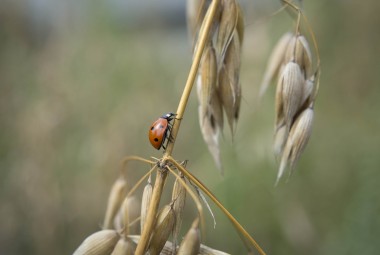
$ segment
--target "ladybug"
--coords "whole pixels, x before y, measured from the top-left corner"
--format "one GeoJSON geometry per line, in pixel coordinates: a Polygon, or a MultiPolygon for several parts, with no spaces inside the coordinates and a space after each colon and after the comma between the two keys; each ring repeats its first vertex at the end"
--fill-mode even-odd
{"type": "Polygon", "coordinates": [[[166,139],[167,139],[168,133],[171,130],[172,124],[169,122],[173,120],[176,114],[172,113],[167,113],[162,116],[152,124],[150,129],[149,132],[149,138],[150,142],[154,148],[158,150],[162,147],[166,149],[163,145],[166,139]]]}

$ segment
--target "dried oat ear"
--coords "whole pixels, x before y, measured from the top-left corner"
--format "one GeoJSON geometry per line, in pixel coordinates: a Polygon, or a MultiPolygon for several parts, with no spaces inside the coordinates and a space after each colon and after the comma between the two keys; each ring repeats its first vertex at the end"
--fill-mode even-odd
{"type": "MultiPolygon", "coordinates": [[[[239,117],[242,92],[240,81],[241,53],[241,47],[244,36],[244,19],[242,10],[236,0],[222,0],[212,23],[211,31],[209,35],[206,39],[207,46],[204,52],[196,80],[199,103],[199,121],[203,137],[216,164],[221,173],[223,173],[222,163],[220,157],[219,138],[222,133],[224,124],[223,111],[226,115],[232,136],[234,135],[239,117]]],[[[204,23],[199,20],[203,18],[206,19],[210,13],[210,8],[205,13],[204,9],[208,6],[202,2],[202,4],[198,3],[198,15],[193,15],[195,7],[188,14],[189,27],[199,30],[191,32],[193,37],[201,33],[204,28],[204,23]],[[194,21],[194,17],[197,17],[197,22],[194,21]]]]}
{"type": "Polygon", "coordinates": [[[276,184],[278,183],[288,166],[293,169],[306,146],[310,138],[314,114],[313,109],[319,85],[320,65],[319,51],[314,34],[306,18],[299,7],[286,0],[282,0],[285,6],[289,7],[297,13],[296,33],[286,33],[279,41],[275,47],[271,55],[261,84],[260,93],[261,98],[274,78],[278,77],[275,99],[275,118],[274,141],[273,147],[275,156],[280,162],[276,184]],[[315,51],[315,57],[313,54],[306,36],[301,33],[301,23],[305,23],[306,27],[306,31],[311,38],[315,51]]]}

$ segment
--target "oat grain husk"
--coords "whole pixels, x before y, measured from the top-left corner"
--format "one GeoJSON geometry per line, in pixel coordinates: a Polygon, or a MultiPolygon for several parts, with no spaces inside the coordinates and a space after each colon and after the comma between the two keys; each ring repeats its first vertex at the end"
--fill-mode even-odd
{"type": "Polygon", "coordinates": [[[103,225],[103,229],[111,229],[113,225],[114,218],[118,211],[121,205],[126,194],[126,182],[123,176],[120,176],[115,182],[112,187],[110,193],[108,200],[108,202],[103,225]]]}
{"type": "Polygon", "coordinates": [[[111,253],[119,239],[119,234],[114,230],[110,230],[106,229],[108,230],[102,230],[95,233],[86,238],[81,244],[75,251],[72,255],[106,255],[111,253]]]}
{"type": "Polygon", "coordinates": [[[173,230],[175,221],[175,214],[173,209],[171,205],[167,205],[162,208],[158,214],[155,225],[150,242],[149,246],[148,251],[150,255],[156,255],[160,254],[160,253],[173,230]]]}

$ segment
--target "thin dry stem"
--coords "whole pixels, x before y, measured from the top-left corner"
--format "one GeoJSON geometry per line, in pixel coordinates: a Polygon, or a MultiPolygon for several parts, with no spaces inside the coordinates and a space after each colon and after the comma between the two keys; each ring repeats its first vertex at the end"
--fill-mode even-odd
{"type": "Polygon", "coordinates": [[[244,242],[248,250],[251,251],[251,245],[256,248],[256,250],[260,253],[258,254],[264,255],[266,254],[263,250],[259,245],[241,225],[231,214],[219,201],[207,187],[193,175],[189,172],[177,162],[170,156],[169,156],[165,159],[167,160],[174,164],[182,173],[202,190],[222,211],[228,218],[236,229],[239,235],[241,235],[242,239],[244,242]]]}
{"type": "Polygon", "coordinates": [[[132,195],[135,191],[141,184],[153,171],[157,169],[157,165],[154,166],[142,177],[140,179],[131,189],[128,193],[127,196],[128,196],[132,195]]]}
{"type": "MultiPolygon", "coordinates": [[[[199,66],[207,40],[217,9],[220,4],[220,0],[214,0],[211,4],[209,8],[211,8],[210,15],[204,20],[205,24],[205,28],[199,36],[199,45],[196,50],[187,81],[177,109],[177,113],[175,121],[174,121],[171,133],[171,138],[168,143],[164,156],[164,158],[171,155],[173,150],[176,138],[185,109],[194,83],[198,70],[199,66]]],[[[149,208],[144,229],[141,234],[141,238],[136,249],[136,255],[141,255],[145,252],[152,230],[163,188],[167,175],[167,171],[159,171],[157,175],[153,192],[151,204],[149,208]]]]}
{"type": "Polygon", "coordinates": [[[304,15],[301,9],[302,8],[300,8],[291,2],[290,2],[287,0],[281,0],[281,1],[289,6],[299,13],[297,14],[300,15],[301,15],[303,19],[304,20],[308,31],[311,37],[316,54],[317,58],[316,75],[317,82],[316,87],[314,91],[314,93],[312,97],[312,101],[315,101],[317,93],[318,93],[319,89],[319,80],[321,74],[320,65],[320,54],[319,49],[314,32],[306,16],[307,15],[304,15]]]}
{"type": "Polygon", "coordinates": [[[201,203],[198,197],[197,196],[181,178],[175,171],[168,166],[167,167],[167,168],[180,182],[185,188],[192,198],[197,208],[200,219],[202,234],[204,233],[205,222],[203,214],[203,208],[201,203]]]}
{"type": "Polygon", "coordinates": [[[121,160],[121,166],[120,170],[126,177],[127,173],[127,170],[126,165],[131,161],[138,161],[146,163],[153,165],[155,164],[155,162],[138,156],[127,156],[121,160]]]}

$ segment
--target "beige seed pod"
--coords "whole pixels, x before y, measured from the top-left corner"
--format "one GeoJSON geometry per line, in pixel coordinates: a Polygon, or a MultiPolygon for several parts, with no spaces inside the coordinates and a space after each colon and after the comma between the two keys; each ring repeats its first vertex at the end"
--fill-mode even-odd
{"type": "Polygon", "coordinates": [[[139,200],[134,196],[127,196],[124,200],[119,212],[120,216],[121,224],[123,227],[123,231],[125,235],[126,236],[130,234],[138,233],[138,224],[129,225],[138,218],[139,218],[140,214],[140,210],[141,206],[139,200]]]}
{"type": "Polygon", "coordinates": [[[202,108],[202,118],[206,118],[207,109],[210,104],[211,99],[213,92],[216,88],[217,78],[217,65],[215,51],[211,43],[205,50],[202,60],[199,72],[199,78],[197,83],[198,97],[200,104],[202,108]]]}
{"type": "Polygon", "coordinates": [[[275,98],[275,130],[284,125],[285,121],[284,113],[284,109],[282,93],[283,87],[283,72],[282,72],[278,80],[276,89],[275,98]]]}
{"type": "Polygon", "coordinates": [[[114,218],[116,214],[119,209],[122,202],[126,194],[126,182],[123,176],[120,176],[115,182],[112,187],[111,190],[108,200],[108,202],[103,225],[103,229],[111,229],[114,218]]]}
{"type": "Polygon", "coordinates": [[[141,204],[139,199],[138,198],[134,196],[130,196],[130,197],[125,198],[122,206],[124,214],[123,223],[124,221],[124,226],[128,226],[129,224],[129,229],[128,233],[130,234],[139,233],[139,224],[130,224],[140,217],[141,204]]]}
{"type": "Polygon", "coordinates": [[[144,225],[145,224],[146,218],[151,200],[153,191],[153,187],[151,183],[151,178],[149,177],[148,181],[145,187],[144,188],[142,197],[141,208],[141,212],[140,227],[142,233],[144,225]]]}
{"type": "Polygon", "coordinates": [[[290,41],[292,37],[292,33],[288,32],[281,37],[275,46],[269,58],[269,59],[260,88],[259,96],[262,97],[265,93],[270,83],[273,79],[279,72],[280,67],[284,62],[284,58],[289,42],[290,41]]]}
{"type": "Polygon", "coordinates": [[[226,70],[228,74],[229,79],[234,87],[238,86],[239,82],[240,75],[241,61],[241,51],[240,49],[241,47],[238,34],[236,30],[235,31],[231,41],[227,48],[227,49],[224,60],[224,65],[226,70]]]}
{"type": "Polygon", "coordinates": [[[231,42],[228,47],[224,60],[224,64],[219,73],[219,85],[218,90],[220,99],[224,109],[226,113],[227,118],[230,128],[232,134],[234,134],[236,124],[238,120],[240,108],[241,98],[241,86],[239,81],[240,69],[240,47],[239,38],[236,32],[231,42]]]}
{"type": "Polygon", "coordinates": [[[77,248],[73,254],[74,255],[103,255],[110,254],[114,248],[119,239],[119,237],[118,233],[114,230],[101,230],[91,235],[84,240],[81,245],[77,248]]]}
{"type": "Polygon", "coordinates": [[[238,8],[237,4],[235,0],[222,0],[222,8],[217,37],[216,44],[218,63],[222,63],[224,58],[225,53],[229,44],[233,37],[234,32],[237,25],[238,17],[238,8]]]}
{"type": "Polygon", "coordinates": [[[190,229],[185,236],[178,250],[178,251],[177,255],[195,255],[199,254],[200,248],[200,237],[199,222],[199,218],[198,218],[194,220],[190,229]]]}
{"type": "Polygon", "coordinates": [[[304,79],[306,77],[310,77],[312,73],[312,57],[310,48],[308,43],[305,37],[301,35],[297,35],[299,36],[293,36],[288,45],[288,46],[285,57],[285,61],[287,62],[292,61],[298,64],[300,67],[304,75],[304,79]]]}
{"type": "MultiPolygon", "coordinates": [[[[212,156],[221,174],[223,174],[223,170],[221,161],[220,157],[219,140],[219,135],[221,130],[219,126],[220,125],[216,125],[218,122],[216,118],[214,118],[216,115],[209,114],[207,118],[200,118],[199,120],[200,126],[204,141],[205,141],[212,156]]],[[[199,116],[201,116],[201,112],[202,110],[199,106],[199,116]]]]}
{"type": "MultiPolygon", "coordinates": [[[[122,213],[121,214],[121,210],[119,210],[119,211],[114,218],[114,220],[113,225],[115,230],[119,232],[123,232],[124,228],[123,217],[124,217],[122,213]]],[[[126,234],[129,235],[128,230],[126,230],[126,234]]]]}
{"type": "Polygon", "coordinates": [[[303,97],[303,88],[305,82],[299,65],[293,62],[288,62],[283,70],[282,81],[282,99],[284,115],[285,122],[289,130],[293,122],[294,115],[301,109],[299,109],[301,105],[303,97]]]}
{"type": "MultiPolygon", "coordinates": [[[[173,209],[175,214],[175,221],[173,233],[173,251],[177,245],[178,236],[180,231],[183,219],[183,213],[185,205],[186,195],[186,189],[178,178],[177,177],[173,187],[172,196],[173,209]]],[[[185,182],[186,184],[186,180],[182,174],[181,175],[181,180],[185,182]]]]}
{"type": "Polygon", "coordinates": [[[273,151],[274,149],[274,154],[277,159],[281,158],[282,153],[286,142],[287,141],[288,133],[287,129],[285,125],[281,125],[275,132],[274,139],[273,151]]]}
{"type": "Polygon", "coordinates": [[[132,242],[129,238],[125,238],[121,237],[117,243],[113,251],[112,251],[111,255],[134,255],[136,247],[136,244],[132,242]]]}
{"type": "Polygon", "coordinates": [[[311,134],[314,115],[313,109],[308,108],[302,112],[297,118],[294,123],[291,129],[285,146],[280,165],[276,183],[277,183],[282,176],[284,172],[287,165],[289,164],[291,170],[298,160],[300,156],[304,150],[307,144],[311,134]]]}
{"type": "Polygon", "coordinates": [[[314,74],[313,76],[305,81],[304,89],[303,92],[302,105],[307,104],[305,105],[309,105],[310,104],[310,100],[312,100],[311,96],[312,96],[314,90],[315,76],[314,74]]]}
{"type": "Polygon", "coordinates": [[[167,205],[162,208],[158,214],[155,225],[150,242],[148,250],[149,255],[155,255],[160,254],[160,253],[173,230],[175,219],[175,214],[173,209],[171,205],[167,205]]]}
{"type": "Polygon", "coordinates": [[[224,125],[223,112],[222,104],[218,94],[217,90],[214,90],[212,95],[210,104],[207,110],[207,116],[208,116],[211,127],[216,133],[217,131],[218,130],[222,130],[224,125]]]}

